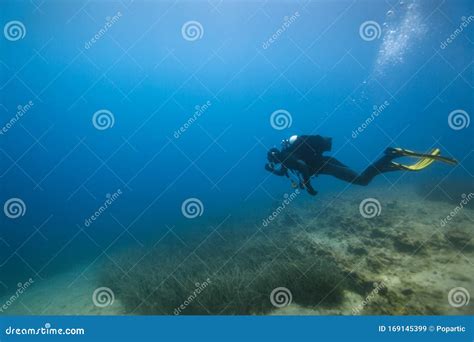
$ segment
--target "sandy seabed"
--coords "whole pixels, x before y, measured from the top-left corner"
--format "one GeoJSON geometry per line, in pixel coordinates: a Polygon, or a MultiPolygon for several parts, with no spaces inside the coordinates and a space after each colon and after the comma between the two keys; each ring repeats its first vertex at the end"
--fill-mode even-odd
{"type": "MultiPolygon", "coordinates": [[[[391,192],[383,190],[357,190],[346,192],[343,196],[327,194],[319,197],[316,201],[303,198],[294,201],[279,214],[269,227],[263,228],[261,222],[249,221],[249,225],[267,237],[274,231],[285,231],[285,236],[298,245],[304,246],[304,253],[315,260],[330,260],[342,270],[344,280],[332,285],[335,290],[344,283],[340,300],[333,304],[322,301],[304,306],[293,301],[280,308],[273,307],[264,314],[279,315],[462,315],[474,314],[474,306],[469,297],[474,291],[474,210],[467,208],[458,211],[450,221],[442,222],[457,207],[456,203],[427,200],[410,188],[391,192]],[[381,207],[374,206],[366,218],[361,215],[360,203],[367,198],[377,199],[381,207]],[[455,297],[449,298],[450,290],[459,288],[464,290],[455,297]]],[[[103,270],[107,262],[100,262],[92,265],[84,265],[51,278],[38,281],[12,302],[8,296],[0,299],[0,304],[9,303],[1,315],[100,315],[141,314],[141,310],[131,310],[126,300],[134,290],[135,283],[114,292],[114,301],[103,307],[94,304],[93,292],[102,285],[114,289],[114,283],[104,283],[103,270]]]]}

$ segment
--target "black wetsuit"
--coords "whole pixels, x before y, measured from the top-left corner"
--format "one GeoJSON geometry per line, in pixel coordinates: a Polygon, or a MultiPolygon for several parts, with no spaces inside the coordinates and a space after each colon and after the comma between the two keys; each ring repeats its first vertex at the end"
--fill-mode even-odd
{"type": "Polygon", "coordinates": [[[385,155],[373,164],[368,167],[365,171],[359,174],[333,157],[323,155],[323,153],[331,150],[331,138],[322,137],[318,135],[312,136],[298,136],[295,142],[282,150],[278,155],[278,161],[281,165],[280,169],[276,169],[266,166],[267,170],[279,176],[288,176],[288,170],[293,170],[301,175],[303,179],[303,186],[307,189],[310,194],[316,194],[310,183],[310,177],[321,174],[330,175],[347,182],[365,186],[379,173],[389,171],[385,169],[385,165],[393,159],[393,156],[385,155]]]}

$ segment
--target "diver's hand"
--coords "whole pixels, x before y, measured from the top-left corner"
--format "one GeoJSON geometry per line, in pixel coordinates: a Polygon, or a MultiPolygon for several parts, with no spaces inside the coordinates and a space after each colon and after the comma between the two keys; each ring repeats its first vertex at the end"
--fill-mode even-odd
{"type": "Polygon", "coordinates": [[[274,171],[274,167],[273,167],[268,163],[265,164],[265,169],[270,172],[273,172],[274,171]]]}

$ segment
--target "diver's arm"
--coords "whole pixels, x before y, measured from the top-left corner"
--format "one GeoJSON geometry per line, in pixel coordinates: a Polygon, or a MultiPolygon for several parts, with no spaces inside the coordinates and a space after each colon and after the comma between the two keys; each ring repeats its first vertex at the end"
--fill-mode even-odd
{"type": "Polygon", "coordinates": [[[309,194],[313,196],[317,195],[317,191],[313,188],[310,182],[310,179],[308,178],[303,181],[303,185],[306,189],[309,194]]]}
{"type": "Polygon", "coordinates": [[[272,165],[267,163],[266,165],[265,163],[265,169],[270,172],[278,176],[287,176],[288,172],[288,169],[282,165],[279,169],[275,169],[272,165]]]}
{"type": "Polygon", "coordinates": [[[310,182],[310,179],[313,174],[311,172],[309,167],[303,161],[299,160],[297,160],[295,165],[295,169],[300,173],[303,179],[303,185],[306,189],[309,194],[313,196],[317,194],[317,192],[312,186],[310,182]]]}

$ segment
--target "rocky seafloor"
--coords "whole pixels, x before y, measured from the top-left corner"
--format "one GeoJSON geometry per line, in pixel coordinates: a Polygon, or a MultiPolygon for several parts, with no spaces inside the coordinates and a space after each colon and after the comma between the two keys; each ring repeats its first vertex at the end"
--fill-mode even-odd
{"type": "Polygon", "coordinates": [[[459,201],[454,204],[442,201],[431,201],[409,188],[396,192],[355,191],[338,198],[326,199],[334,203],[316,211],[310,204],[288,213],[287,221],[296,221],[307,230],[301,233],[301,240],[309,239],[322,250],[330,254],[337,264],[345,270],[355,286],[346,288],[344,304],[338,307],[304,309],[300,307],[290,307],[278,311],[285,314],[359,314],[382,315],[411,315],[474,314],[474,307],[469,297],[474,292],[474,210],[458,206],[468,194],[458,194],[459,201]],[[370,212],[370,217],[363,217],[361,203],[368,198],[376,199],[380,205],[377,213],[370,212]]]}
{"type": "Polygon", "coordinates": [[[188,229],[173,229],[159,236],[150,246],[133,250],[127,249],[109,254],[105,261],[79,267],[67,274],[37,282],[1,314],[189,314],[354,315],[465,315],[474,313],[474,307],[469,297],[474,291],[474,212],[469,205],[459,207],[469,194],[454,194],[449,202],[429,199],[421,193],[408,187],[389,192],[382,189],[352,190],[341,194],[327,194],[312,198],[302,193],[281,207],[283,199],[277,200],[267,213],[258,212],[252,218],[215,220],[212,225],[207,221],[188,229]],[[263,224],[263,219],[273,213],[277,213],[271,221],[263,224]],[[106,288],[104,294],[96,290],[106,288]]]}
{"type": "Polygon", "coordinates": [[[121,269],[109,267],[101,281],[114,289],[124,305],[124,313],[159,314],[270,314],[418,315],[473,314],[474,310],[469,298],[474,289],[474,244],[473,235],[474,211],[466,207],[461,208],[448,202],[429,200],[409,187],[396,192],[376,191],[349,191],[342,196],[327,195],[314,200],[302,197],[281,208],[280,200],[275,202],[274,219],[265,225],[251,221],[228,222],[218,229],[207,231],[196,229],[202,238],[191,244],[189,237],[183,236],[178,244],[167,244],[168,248],[156,247],[145,256],[129,251],[120,261],[121,269]],[[206,278],[210,285],[196,294],[196,287],[206,278]]]}

